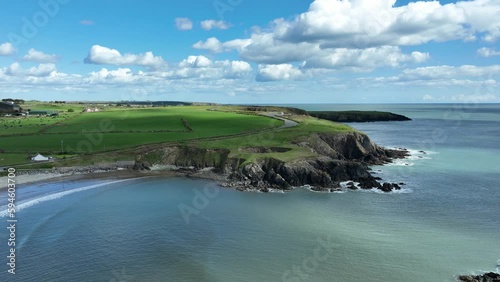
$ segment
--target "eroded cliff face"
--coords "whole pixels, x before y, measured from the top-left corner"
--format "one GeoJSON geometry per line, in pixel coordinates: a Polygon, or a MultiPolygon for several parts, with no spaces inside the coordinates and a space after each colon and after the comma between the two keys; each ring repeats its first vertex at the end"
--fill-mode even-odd
{"type": "Polygon", "coordinates": [[[302,143],[300,145],[311,148],[315,152],[321,155],[327,156],[333,159],[357,161],[372,165],[381,165],[389,162],[395,158],[401,158],[406,156],[406,152],[402,151],[390,150],[380,147],[372,142],[367,135],[357,132],[350,132],[352,133],[338,134],[327,134],[329,133],[316,134],[310,137],[308,142],[302,143]]]}
{"type": "MultiPolygon", "coordinates": [[[[332,134],[324,133],[311,135],[306,141],[296,144],[310,150],[319,155],[316,157],[288,162],[270,158],[262,159],[252,163],[243,164],[243,160],[230,158],[230,151],[225,149],[212,150],[189,147],[168,147],[148,153],[149,157],[154,154],[157,158],[147,165],[170,165],[189,169],[188,173],[200,177],[215,178],[213,174],[217,174],[217,179],[227,186],[243,189],[259,189],[267,192],[270,188],[286,190],[301,186],[310,185],[316,190],[329,191],[338,187],[340,182],[349,181],[360,182],[360,187],[365,189],[378,188],[387,192],[400,187],[395,184],[380,184],[369,172],[369,165],[379,165],[389,162],[395,158],[402,158],[406,156],[407,152],[385,149],[374,144],[366,135],[356,132],[342,134],[332,134]],[[208,173],[206,168],[212,168],[208,173]]],[[[254,148],[241,148],[245,150],[257,150],[254,148]]],[[[266,151],[262,148],[258,149],[266,151]]]]}

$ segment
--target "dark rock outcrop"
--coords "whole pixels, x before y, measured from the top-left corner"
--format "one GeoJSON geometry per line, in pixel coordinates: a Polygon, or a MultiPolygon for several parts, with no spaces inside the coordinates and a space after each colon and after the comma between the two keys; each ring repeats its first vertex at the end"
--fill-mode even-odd
{"type": "Polygon", "coordinates": [[[471,282],[500,282],[500,274],[491,272],[490,273],[486,273],[482,275],[462,275],[458,277],[458,281],[471,282]]]}
{"type": "Polygon", "coordinates": [[[150,170],[151,165],[145,161],[136,161],[134,166],[133,169],[134,170],[141,171],[150,170]]]}

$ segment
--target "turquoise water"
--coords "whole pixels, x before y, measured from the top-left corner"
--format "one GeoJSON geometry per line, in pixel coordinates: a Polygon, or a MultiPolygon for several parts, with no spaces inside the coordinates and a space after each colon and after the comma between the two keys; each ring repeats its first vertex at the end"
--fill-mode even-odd
{"type": "MultiPolygon", "coordinates": [[[[500,254],[500,145],[500,105],[470,106],[465,109],[463,105],[340,105],[301,105],[310,109],[326,110],[354,108],[388,110],[413,117],[411,122],[352,124],[358,129],[368,134],[375,142],[388,147],[404,147],[428,152],[389,166],[372,168],[378,175],[388,181],[402,181],[408,184],[401,193],[383,194],[367,191],[326,194],[300,189],[284,194],[243,193],[216,187],[209,181],[178,178],[147,178],[125,181],[97,180],[68,181],[24,186],[19,189],[18,201],[24,208],[18,213],[17,246],[17,272],[15,276],[7,274],[6,255],[2,258],[0,281],[453,281],[456,274],[495,270],[500,254]]],[[[0,252],[7,255],[7,232],[3,227],[0,232],[0,252]]],[[[0,205],[6,204],[6,194],[4,190],[0,194],[0,205]]],[[[0,221],[7,226],[5,216],[0,221]]]]}

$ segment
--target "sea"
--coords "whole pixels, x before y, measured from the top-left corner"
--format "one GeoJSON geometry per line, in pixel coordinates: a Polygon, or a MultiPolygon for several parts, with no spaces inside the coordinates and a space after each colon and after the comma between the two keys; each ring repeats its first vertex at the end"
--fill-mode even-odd
{"type": "Polygon", "coordinates": [[[367,134],[378,144],[390,148],[408,148],[412,153],[411,157],[385,166],[372,167],[374,173],[385,181],[407,183],[401,191],[385,194],[373,190],[318,193],[302,187],[287,193],[271,193],[241,192],[220,187],[211,181],[182,178],[149,177],[134,179],[55,180],[49,183],[18,186],[16,199],[18,207],[15,235],[15,274],[8,273],[10,256],[6,190],[0,191],[0,281],[229,281],[419,281],[455,281],[458,274],[477,274],[500,269],[500,104],[457,103],[445,104],[336,105],[332,104],[288,105],[309,110],[381,110],[406,115],[414,120],[406,122],[357,123],[349,125],[367,134]]]}

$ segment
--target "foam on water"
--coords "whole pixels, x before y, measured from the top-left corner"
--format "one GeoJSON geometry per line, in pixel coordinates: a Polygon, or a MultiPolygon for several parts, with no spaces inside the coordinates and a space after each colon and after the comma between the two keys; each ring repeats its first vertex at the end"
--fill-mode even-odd
{"type": "Polygon", "coordinates": [[[412,162],[407,161],[409,160],[407,159],[396,159],[398,160],[393,160],[393,162],[391,163],[385,164],[385,166],[406,166],[408,167],[413,166],[416,164],[412,162]]]}
{"type": "MultiPolygon", "coordinates": [[[[431,155],[439,154],[438,152],[432,151],[426,151],[411,149],[406,149],[406,150],[409,154],[408,156],[402,159],[396,159],[391,163],[385,165],[388,166],[405,166],[410,167],[415,165],[415,161],[424,160],[430,160],[432,159],[431,155]]],[[[392,148],[395,149],[401,150],[401,148],[392,148]]]]}
{"type": "Polygon", "coordinates": [[[355,191],[358,191],[372,193],[387,195],[394,194],[406,194],[413,193],[413,190],[409,188],[403,188],[399,190],[393,190],[390,192],[385,192],[381,190],[376,188],[371,188],[373,189],[360,189],[355,191]]]}
{"type": "MultiPolygon", "coordinates": [[[[20,204],[16,205],[16,213],[22,210],[33,206],[43,202],[59,199],[65,196],[76,193],[109,185],[123,182],[133,180],[131,179],[126,179],[124,180],[120,180],[102,183],[88,186],[74,189],[73,190],[65,191],[45,196],[27,201],[20,204]]],[[[1,218],[5,217],[9,214],[8,209],[0,211],[0,216],[1,218]]]]}

